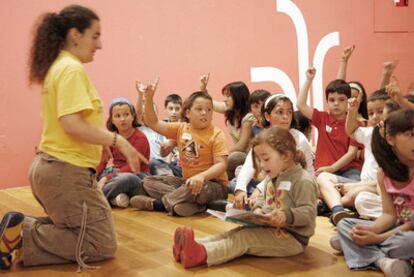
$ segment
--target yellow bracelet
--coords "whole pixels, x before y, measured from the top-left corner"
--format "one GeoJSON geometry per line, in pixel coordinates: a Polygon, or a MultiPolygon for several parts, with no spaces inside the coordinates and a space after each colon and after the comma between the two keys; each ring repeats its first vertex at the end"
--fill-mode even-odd
{"type": "Polygon", "coordinates": [[[113,142],[111,146],[111,147],[115,147],[116,146],[117,138],[117,134],[118,133],[114,132],[113,142]]]}

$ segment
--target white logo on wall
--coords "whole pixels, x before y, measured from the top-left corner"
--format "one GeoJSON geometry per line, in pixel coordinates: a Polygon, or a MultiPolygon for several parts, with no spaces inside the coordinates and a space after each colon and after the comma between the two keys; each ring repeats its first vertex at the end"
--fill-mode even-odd
{"type": "MultiPolygon", "coordinates": [[[[306,79],[306,71],[310,64],[312,64],[317,71],[316,75],[313,82],[312,89],[313,101],[312,106],[319,110],[323,110],[324,97],[323,96],[323,82],[322,78],[323,74],[323,64],[326,54],[330,48],[339,45],[339,32],[333,32],[326,35],[320,40],[316,48],[313,59],[313,63],[309,62],[309,45],[307,27],[303,16],[299,8],[290,0],[276,0],[276,8],[277,12],[286,13],[291,19],[295,27],[298,47],[297,46],[298,52],[299,84],[298,88],[301,88],[306,79]]],[[[296,96],[295,88],[292,81],[287,74],[280,69],[275,67],[252,67],[250,71],[252,82],[262,82],[269,81],[278,84],[286,95],[290,98],[295,106],[297,97],[296,96]]],[[[310,97],[308,97],[308,104],[310,104],[310,97]]]]}

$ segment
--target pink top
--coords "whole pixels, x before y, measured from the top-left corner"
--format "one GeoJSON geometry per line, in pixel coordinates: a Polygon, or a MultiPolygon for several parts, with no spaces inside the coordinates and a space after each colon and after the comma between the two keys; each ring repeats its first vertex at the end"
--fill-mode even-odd
{"type": "Polygon", "coordinates": [[[387,176],[383,175],[384,179],[384,183],[385,189],[391,196],[396,210],[399,224],[402,224],[408,221],[410,221],[411,215],[414,210],[414,178],[412,178],[410,182],[402,188],[397,188],[394,184],[393,180],[387,176]]]}

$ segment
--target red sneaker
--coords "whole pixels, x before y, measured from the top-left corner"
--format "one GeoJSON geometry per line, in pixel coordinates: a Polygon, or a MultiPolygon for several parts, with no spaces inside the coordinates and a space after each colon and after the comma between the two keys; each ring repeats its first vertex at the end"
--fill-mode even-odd
{"type": "Polygon", "coordinates": [[[175,229],[174,237],[173,254],[176,261],[176,262],[180,262],[181,257],[182,245],[182,239],[184,235],[185,227],[179,227],[175,229]]]}
{"type": "Polygon", "coordinates": [[[207,261],[207,254],[204,246],[198,243],[194,239],[194,230],[190,227],[185,227],[184,231],[184,235],[181,239],[182,249],[180,257],[181,261],[185,268],[189,268],[198,266],[205,265],[207,261]]]}

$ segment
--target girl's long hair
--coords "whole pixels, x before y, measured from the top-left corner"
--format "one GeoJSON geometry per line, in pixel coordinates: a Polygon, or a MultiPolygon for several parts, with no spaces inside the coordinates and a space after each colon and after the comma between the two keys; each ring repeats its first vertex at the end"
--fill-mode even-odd
{"type": "Polygon", "coordinates": [[[379,166],[384,172],[384,174],[393,180],[401,182],[406,182],[410,180],[409,171],[408,167],[400,161],[393,148],[386,140],[386,136],[394,136],[414,129],[414,110],[399,110],[389,114],[388,118],[383,122],[383,126],[376,126],[373,131],[371,145],[373,154],[379,166]]]}
{"type": "Polygon", "coordinates": [[[250,93],[248,88],[245,83],[240,81],[230,83],[223,87],[222,92],[223,96],[227,91],[231,97],[233,101],[233,108],[225,112],[226,124],[228,123],[236,127],[236,128],[240,128],[243,117],[249,112],[249,99],[250,93]]]}

